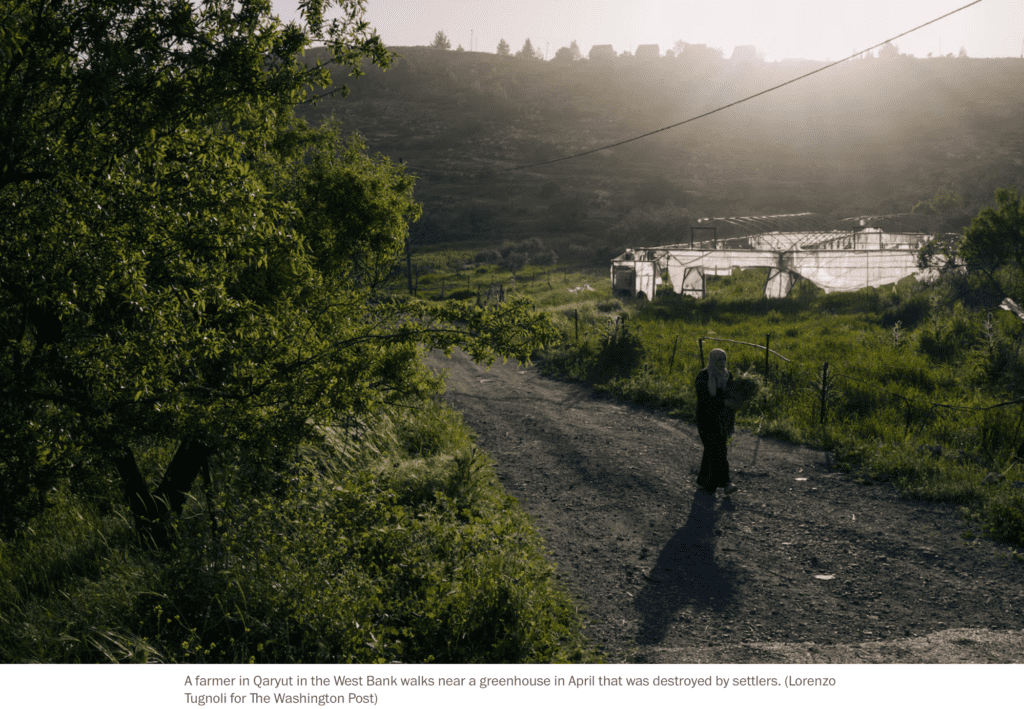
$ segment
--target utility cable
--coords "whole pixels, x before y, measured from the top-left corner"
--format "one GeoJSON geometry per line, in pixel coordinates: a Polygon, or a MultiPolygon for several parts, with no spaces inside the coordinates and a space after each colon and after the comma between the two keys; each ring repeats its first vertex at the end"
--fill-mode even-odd
{"type": "Polygon", "coordinates": [[[983,0],[974,1],[934,19],[892,37],[871,47],[854,53],[843,59],[836,61],[792,79],[702,114],[668,126],[611,144],[579,153],[547,161],[522,165],[505,169],[505,171],[513,171],[542,166],[569,160],[588,155],[623,145],[696,121],[766,94],[831,68],[837,65],[850,60],[864,53],[885,45],[980,3],[983,0]]]}

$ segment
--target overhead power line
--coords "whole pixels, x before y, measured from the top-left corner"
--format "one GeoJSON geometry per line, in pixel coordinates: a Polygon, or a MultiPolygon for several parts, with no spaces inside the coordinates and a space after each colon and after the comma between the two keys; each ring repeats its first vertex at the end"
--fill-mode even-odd
{"type": "Polygon", "coordinates": [[[506,168],[505,171],[519,170],[547,165],[577,158],[620,146],[670,130],[701,119],[761,96],[821,72],[892,42],[980,3],[983,0],[975,0],[970,3],[867,48],[856,52],[843,59],[831,63],[802,75],[746,97],[677,123],[614,143],[579,153],[551,160],[506,168]]]}

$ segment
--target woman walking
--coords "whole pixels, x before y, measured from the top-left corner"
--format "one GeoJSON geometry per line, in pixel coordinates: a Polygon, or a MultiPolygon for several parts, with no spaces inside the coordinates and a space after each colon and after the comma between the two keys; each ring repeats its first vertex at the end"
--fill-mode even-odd
{"type": "Polygon", "coordinates": [[[729,464],[727,458],[727,441],[732,432],[733,415],[726,405],[726,390],[732,376],[726,367],[727,355],[723,350],[715,348],[710,352],[708,366],[699,372],[696,378],[697,408],[697,426],[704,450],[697,482],[699,489],[711,495],[721,486],[727,496],[736,492],[737,487],[730,482],[729,464]]]}

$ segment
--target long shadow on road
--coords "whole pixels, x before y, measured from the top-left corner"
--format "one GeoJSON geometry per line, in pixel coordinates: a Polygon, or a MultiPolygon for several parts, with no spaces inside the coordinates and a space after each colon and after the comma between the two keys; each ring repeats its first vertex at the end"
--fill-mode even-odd
{"type": "MultiPolygon", "coordinates": [[[[637,642],[643,646],[661,643],[668,629],[677,622],[680,610],[689,606],[722,612],[731,604],[735,590],[735,582],[729,571],[719,566],[715,557],[716,543],[714,497],[698,491],[694,495],[689,516],[686,522],[663,547],[647,579],[647,583],[634,602],[641,617],[637,642]]],[[[732,504],[725,501],[726,510],[732,504]]]]}

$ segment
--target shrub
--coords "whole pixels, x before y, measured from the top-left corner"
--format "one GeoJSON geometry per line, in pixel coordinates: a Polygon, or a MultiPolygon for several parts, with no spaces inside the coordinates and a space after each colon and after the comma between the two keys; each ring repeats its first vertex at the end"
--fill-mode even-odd
{"type": "Polygon", "coordinates": [[[612,327],[601,340],[600,346],[595,365],[599,379],[606,380],[616,377],[627,377],[639,367],[645,356],[645,347],[637,327],[629,325],[624,317],[620,316],[612,327]]]}
{"type": "Polygon", "coordinates": [[[1018,546],[1024,546],[1024,491],[1015,490],[998,494],[988,500],[985,506],[986,510],[985,532],[994,539],[1018,546]]]}
{"type": "Polygon", "coordinates": [[[947,316],[936,316],[919,331],[918,346],[921,352],[938,361],[951,362],[964,354],[981,340],[981,329],[961,303],[957,302],[947,316]]]}
{"type": "Polygon", "coordinates": [[[396,424],[396,432],[399,443],[407,453],[417,456],[431,456],[447,451],[468,447],[470,441],[460,414],[436,402],[426,402],[419,411],[409,411],[400,417],[396,424]]]}

